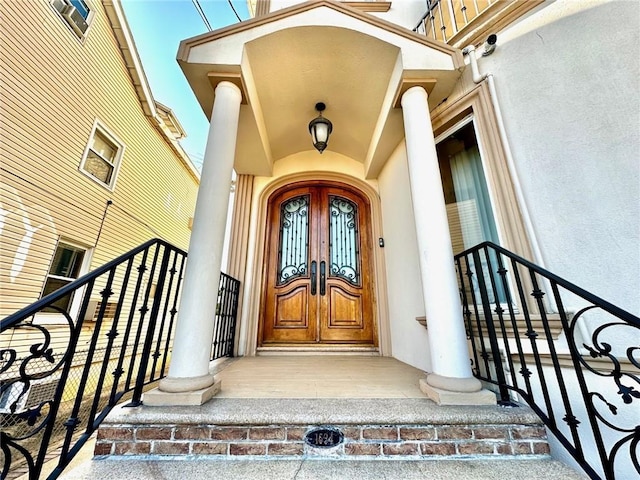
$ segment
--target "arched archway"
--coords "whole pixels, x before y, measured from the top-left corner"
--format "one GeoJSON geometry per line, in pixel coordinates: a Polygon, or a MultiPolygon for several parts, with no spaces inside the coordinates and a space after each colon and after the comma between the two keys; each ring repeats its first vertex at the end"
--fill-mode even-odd
{"type": "MultiPolygon", "coordinates": [[[[253,266],[252,292],[247,300],[252,304],[247,319],[246,354],[252,355],[256,353],[263,338],[263,331],[259,328],[268,287],[267,277],[269,250],[278,247],[268,246],[269,242],[278,244],[279,239],[275,239],[269,234],[268,220],[271,214],[268,201],[295,187],[314,185],[325,186],[334,185],[362,198],[367,205],[365,212],[369,238],[367,248],[369,256],[370,270],[367,281],[371,294],[370,299],[365,300],[371,302],[371,317],[374,336],[366,345],[386,356],[391,354],[386,292],[386,279],[383,252],[378,246],[378,239],[381,235],[381,212],[380,201],[376,190],[370,183],[342,173],[317,171],[296,173],[278,178],[265,187],[258,195],[256,222],[256,245],[253,259],[249,260],[253,266]]],[[[318,342],[317,346],[331,349],[341,345],[357,347],[357,341],[343,342],[339,339],[325,343],[318,342]]],[[[319,282],[320,260],[316,260],[316,275],[319,282]]],[[[316,290],[319,294],[319,283],[316,290]]],[[[308,284],[309,294],[311,286],[308,284]]],[[[308,282],[311,276],[309,271],[308,282]]]]}

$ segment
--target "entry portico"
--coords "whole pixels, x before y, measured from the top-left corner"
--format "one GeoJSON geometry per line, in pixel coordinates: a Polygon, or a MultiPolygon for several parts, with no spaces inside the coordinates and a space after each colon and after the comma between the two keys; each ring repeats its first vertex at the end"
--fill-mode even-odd
{"type": "Polygon", "coordinates": [[[244,284],[240,323],[240,352],[250,356],[270,342],[283,349],[356,350],[362,343],[386,356],[396,356],[389,335],[394,336],[394,323],[405,319],[389,318],[382,220],[385,215],[410,215],[417,249],[408,253],[419,266],[423,309],[429,331],[420,353],[432,372],[423,383],[428,396],[441,403],[487,403],[496,399],[480,393],[481,385],[471,373],[437,153],[429,112],[450,94],[464,67],[460,51],[337,3],[322,0],[307,3],[184,41],[179,50],[179,62],[204,111],[212,116],[204,162],[169,376],[160,383],[161,404],[204,402],[215,392],[214,377],[208,374],[208,351],[213,333],[215,297],[220,271],[232,168],[239,174],[239,184],[252,186],[235,200],[230,256],[240,268],[235,274],[244,284]],[[381,206],[378,179],[388,160],[399,152],[406,157],[412,212],[385,211],[381,206]],[[322,156],[313,149],[306,127],[319,100],[328,105],[325,114],[335,125],[328,147],[322,156]],[[284,225],[293,210],[300,214],[294,240],[295,275],[283,274],[284,225]],[[369,321],[375,334],[346,335],[314,333],[325,329],[353,329],[369,321]],[[304,326],[304,335],[264,335],[264,325],[289,332],[304,326]],[[329,205],[315,214],[310,210],[320,192],[328,192],[329,205]],[[353,247],[345,240],[341,248],[333,240],[355,224],[353,247]],[[298,190],[275,202],[275,195],[289,183],[298,190]],[[331,266],[333,257],[348,258],[346,265],[331,266]],[[346,214],[343,224],[322,219],[346,214]],[[327,289],[329,300],[315,302],[327,289]],[[356,298],[357,288],[370,292],[356,298]],[[318,215],[316,224],[309,215],[318,215]],[[372,257],[365,261],[364,250],[372,257]]]}

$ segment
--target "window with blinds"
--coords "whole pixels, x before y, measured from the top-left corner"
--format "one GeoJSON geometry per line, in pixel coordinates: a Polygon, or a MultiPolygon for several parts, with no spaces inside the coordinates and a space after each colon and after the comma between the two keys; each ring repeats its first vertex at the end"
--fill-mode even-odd
{"type": "Polygon", "coordinates": [[[91,136],[84,154],[80,167],[80,171],[88,176],[95,181],[111,190],[115,187],[115,183],[118,169],[124,150],[123,144],[117,140],[115,136],[111,134],[96,121],[92,130],[91,136]]]}
{"type": "MultiPolygon", "coordinates": [[[[499,238],[492,206],[472,117],[469,117],[441,139],[437,144],[437,150],[452,245],[454,255],[489,240],[499,245],[499,238]]],[[[489,262],[497,268],[496,258],[482,256],[480,260],[483,264],[481,269],[473,265],[468,266],[472,270],[488,272],[487,266],[489,262]]],[[[493,298],[493,293],[489,291],[490,303],[504,302],[504,292],[499,289],[498,299],[493,298]]],[[[471,280],[475,291],[477,285],[475,278],[471,280]]],[[[485,278],[486,283],[490,285],[490,278],[485,278]]]]}

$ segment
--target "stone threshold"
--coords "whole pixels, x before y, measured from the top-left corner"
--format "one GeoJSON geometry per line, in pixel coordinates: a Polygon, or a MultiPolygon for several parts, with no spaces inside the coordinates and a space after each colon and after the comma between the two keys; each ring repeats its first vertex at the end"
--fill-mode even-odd
{"type": "Polygon", "coordinates": [[[281,356],[285,355],[290,356],[328,355],[343,356],[380,356],[378,347],[373,347],[346,345],[299,345],[295,346],[287,345],[275,345],[273,346],[265,346],[256,348],[256,356],[281,356]]]}

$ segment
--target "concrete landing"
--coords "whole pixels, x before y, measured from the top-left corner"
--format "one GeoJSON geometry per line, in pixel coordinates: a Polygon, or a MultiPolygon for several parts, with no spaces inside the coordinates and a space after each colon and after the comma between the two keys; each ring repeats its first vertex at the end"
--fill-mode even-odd
{"type": "Polygon", "coordinates": [[[507,479],[530,480],[582,480],[586,478],[563,464],[550,460],[450,460],[428,461],[387,461],[319,460],[315,459],[254,461],[238,460],[214,460],[196,459],[192,457],[184,460],[98,459],[88,462],[64,474],[60,478],[66,480],[120,480],[125,479],[148,480],[174,480],[217,478],[228,480],[304,480],[309,479],[408,480],[419,479],[442,480],[482,480],[507,479]]]}
{"type": "Polygon", "coordinates": [[[426,376],[425,372],[390,357],[303,355],[295,356],[244,357],[224,361],[215,370],[216,378],[222,382],[222,389],[216,398],[425,398],[420,390],[418,381],[426,376]]]}

